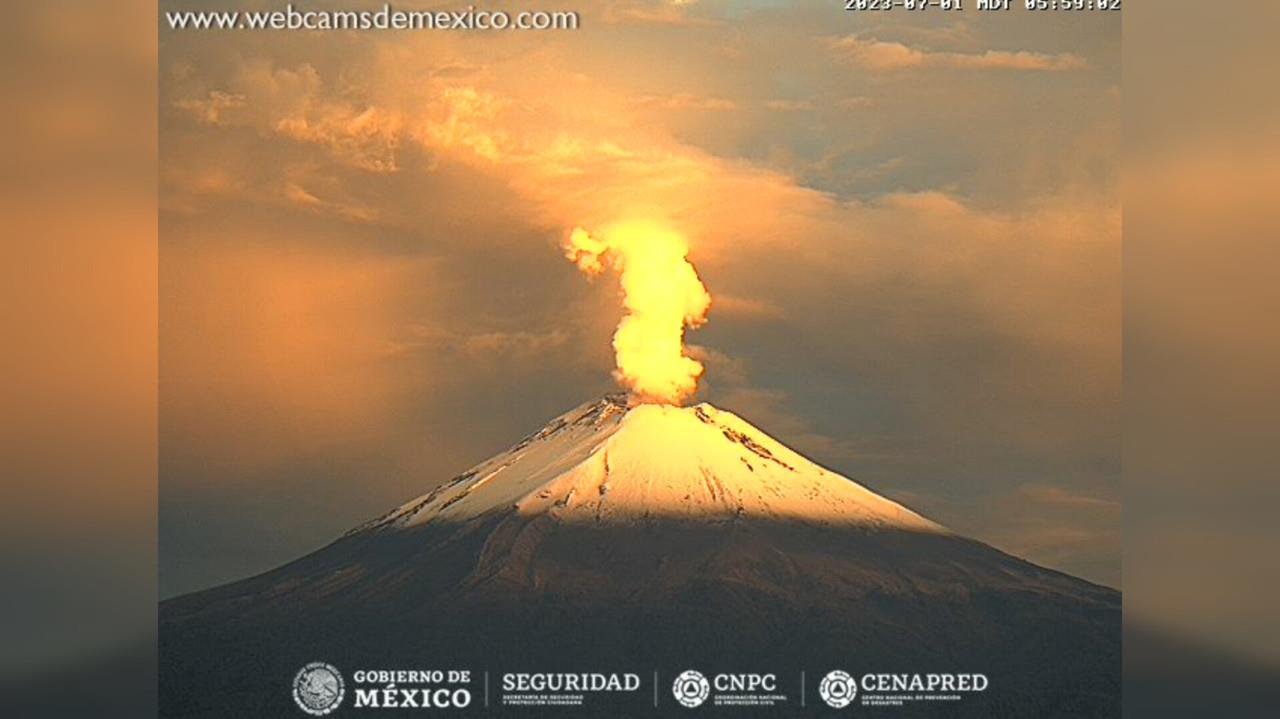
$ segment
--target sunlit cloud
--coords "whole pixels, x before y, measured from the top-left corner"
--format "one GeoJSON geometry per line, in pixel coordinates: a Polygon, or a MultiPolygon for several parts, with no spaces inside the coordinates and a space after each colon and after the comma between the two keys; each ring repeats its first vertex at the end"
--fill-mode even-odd
{"type": "Polygon", "coordinates": [[[1027,51],[988,50],[977,53],[941,52],[912,47],[899,42],[883,41],[852,34],[831,40],[831,48],[838,59],[857,66],[874,70],[899,70],[926,67],[981,70],[1060,71],[1083,69],[1089,65],[1082,56],[1069,53],[1051,54],[1027,51]]]}
{"type": "Polygon", "coordinates": [[[785,112],[811,110],[815,108],[811,100],[796,100],[777,99],[765,101],[765,107],[771,110],[785,112]]]}
{"type": "Polygon", "coordinates": [[[640,107],[659,107],[669,110],[736,110],[737,104],[731,100],[715,97],[705,97],[687,93],[663,96],[647,95],[639,97],[634,100],[635,104],[640,107]]]}

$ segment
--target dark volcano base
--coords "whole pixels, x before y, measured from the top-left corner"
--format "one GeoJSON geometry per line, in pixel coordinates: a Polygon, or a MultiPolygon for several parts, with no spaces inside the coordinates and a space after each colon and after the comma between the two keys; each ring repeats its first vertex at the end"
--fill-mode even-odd
{"type": "MultiPolygon", "coordinates": [[[[325,660],[349,675],[355,669],[467,669],[490,672],[491,688],[504,671],[635,672],[645,680],[645,697],[652,697],[652,672],[659,672],[660,708],[637,711],[633,695],[625,705],[632,714],[672,716],[706,713],[728,716],[875,715],[902,717],[1115,717],[1120,707],[1120,597],[1117,592],[1030,564],[975,541],[949,535],[822,528],[807,525],[735,521],[716,524],[656,521],[640,527],[575,527],[545,516],[526,520],[508,516],[455,525],[427,525],[408,531],[356,534],[264,575],[161,604],[161,711],[165,717],[303,717],[290,698],[289,683],[300,666],[325,660]],[[815,695],[816,678],[833,668],[863,673],[985,673],[991,688],[960,701],[881,708],[852,706],[839,713],[822,705],[815,695]],[[783,692],[797,696],[800,671],[808,675],[809,708],[681,708],[670,698],[670,681],[688,667],[709,675],[721,671],[777,673],[783,692]]],[[[494,716],[627,716],[594,698],[587,709],[485,709],[480,694],[466,714],[494,716]]],[[[379,714],[350,708],[350,696],[335,716],[379,714]]]]}

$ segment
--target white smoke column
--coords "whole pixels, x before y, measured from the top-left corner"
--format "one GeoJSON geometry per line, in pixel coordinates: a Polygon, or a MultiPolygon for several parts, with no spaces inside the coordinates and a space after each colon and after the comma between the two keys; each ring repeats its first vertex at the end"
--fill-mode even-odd
{"type": "Polygon", "coordinates": [[[641,401],[678,404],[693,392],[704,368],[700,362],[685,355],[683,339],[685,327],[697,327],[705,321],[711,298],[688,259],[688,244],[679,234],[651,223],[630,222],[611,225],[592,234],[581,228],[574,228],[565,245],[566,256],[588,275],[599,275],[608,266],[618,273],[626,312],[615,333],[613,342],[617,367],[614,376],[641,401]]]}

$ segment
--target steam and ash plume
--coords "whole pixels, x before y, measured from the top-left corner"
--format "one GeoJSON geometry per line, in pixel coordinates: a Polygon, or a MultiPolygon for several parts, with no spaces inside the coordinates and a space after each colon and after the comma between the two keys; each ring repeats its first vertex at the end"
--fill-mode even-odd
{"type": "Polygon", "coordinates": [[[581,228],[574,228],[565,244],[565,255],[589,276],[597,276],[610,266],[619,276],[626,313],[613,336],[617,367],[613,376],[641,401],[677,404],[694,392],[703,370],[703,364],[684,354],[684,330],[704,323],[712,299],[688,259],[688,246],[684,237],[668,229],[646,222],[628,222],[608,226],[592,234],[581,228]]]}

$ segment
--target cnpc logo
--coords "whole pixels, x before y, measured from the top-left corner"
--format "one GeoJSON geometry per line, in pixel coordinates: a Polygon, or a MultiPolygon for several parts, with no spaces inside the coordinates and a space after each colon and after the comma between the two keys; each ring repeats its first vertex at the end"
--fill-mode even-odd
{"type": "Polygon", "coordinates": [[[704,675],[693,669],[685,671],[678,675],[673,684],[673,695],[680,704],[688,708],[694,708],[703,704],[710,694],[710,684],[704,675]]]}
{"type": "Polygon", "coordinates": [[[687,670],[678,676],[673,685],[673,695],[679,703],[688,708],[694,708],[703,704],[709,697],[713,688],[718,694],[751,694],[777,691],[777,678],[776,674],[738,673],[717,673],[710,681],[701,673],[695,670],[687,670]]]}

